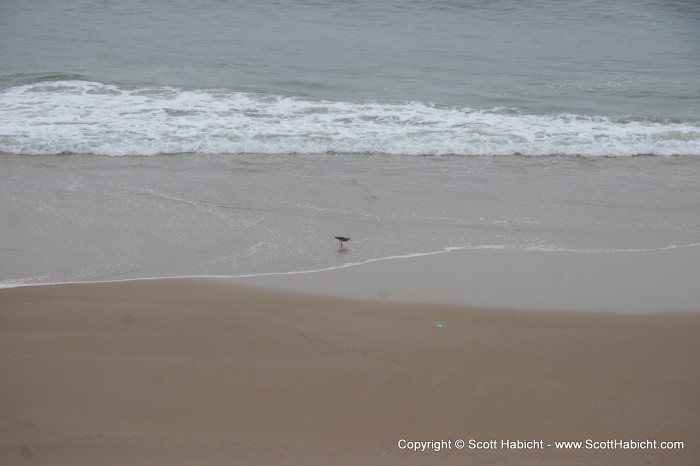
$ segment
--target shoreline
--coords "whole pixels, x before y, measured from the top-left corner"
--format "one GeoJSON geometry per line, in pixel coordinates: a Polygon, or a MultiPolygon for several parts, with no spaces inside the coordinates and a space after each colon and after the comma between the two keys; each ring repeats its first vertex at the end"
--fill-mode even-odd
{"type": "MultiPolygon", "coordinates": [[[[471,248],[448,255],[500,256],[511,252],[534,270],[519,271],[519,276],[538,275],[538,263],[571,250],[572,263],[581,261],[581,256],[603,256],[609,251],[629,251],[608,254],[612,263],[624,256],[634,261],[653,254],[662,261],[647,261],[644,268],[664,272],[660,281],[664,295],[674,297],[675,263],[700,262],[700,247],[668,249],[697,243],[700,227],[693,214],[698,196],[691,181],[699,166],[694,159],[648,159],[610,160],[506,158],[433,158],[405,157],[359,156],[318,157],[206,156],[189,155],[180,157],[113,158],[88,156],[48,157],[11,156],[3,160],[0,178],[0,208],[7,220],[6,240],[0,252],[2,280],[76,281],[173,276],[234,276],[341,267],[348,263],[366,263],[373,260],[442,251],[449,247],[471,248]],[[353,237],[346,254],[339,254],[335,235],[353,237]],[[208,179],[206,189],[196,180],[208,179]]],[[[515,269],[510,263],[494,268],[489,261],[468,259],[459,274],[471,274],[475,282],[483,278],[482,269],[495,277],[515,269]]],[[[603,261],[599,270],[605,274],[609,264],[603,261]]],[[[428,296],[422,293],[430,303],[440,296],[428,296]]],[[[552,309],[562,308],[562,303],[551,303],[552,309]]],[[[697,277],[700,271],[697,265],[691,272],[697,277]]],[[[574,302],[565,307],[578,308],[580,303],[574,302]]],[[[624,262],[617,269],[626,272],[624,262]]]]}
{"type": "Polygon", "coordinates": [[[580,252],[576,251],[524,251],[483,248],[473,249],[450,247],[438,251],[383,257],[355,262],[347,262],[318,269],[282,272],[269,272],[235,275],[169,276],[71,282],[29,283],[0,283],[0,290],[36,286],[77,285],[169,280],[215,280],[273,290],[356,299],[413,303],[440,304],[499,309],[590,311],[633,313],[683,312],[700,313],[700,290],[694,284],[693,277],[700,273],[697,245],[645,250],[580,252]],[[675,278],[668,281],[668,272],[675,278]]]}
{"type": "Polygon", "coordinates": [[[317,273],[238,277],[236,283],[275,290],[357,299],[413,303],[436,304],[501,309],[604,312],[627,313],[700,312],[700,290],[693,279],[700,274],[700,248],[694,247],[689,250],[680,248],[616,253],[605,252],[585,253],[562,251],[547,252],[482,249],[451,250],[447,253],[402,258],[398,261],[375,260],[351,267],[341,267],[317,273]]]}
{"type": "Polygon", "coordinates": [[[625,461],[670,465],[690,464],[700,459],[700,399],[694,389],[700,382],[695,355],[700,354],[700,315],[679,313],[633,314],[482,309],[440,304],[383,302],[291,293],[208,279],[167,279],[0,289],[0,314],[3,416],[0,455],[4,464],[83,464],[224,463],[419,464],[462,464],[469,461],[500,464],[618,464],[625,461]],[[571,440],[644,439],[685,442],[683,451],[643,450],[470,449],[415,452],[397,447],[399,440],[541,440],[545,443],[571,440]]]}

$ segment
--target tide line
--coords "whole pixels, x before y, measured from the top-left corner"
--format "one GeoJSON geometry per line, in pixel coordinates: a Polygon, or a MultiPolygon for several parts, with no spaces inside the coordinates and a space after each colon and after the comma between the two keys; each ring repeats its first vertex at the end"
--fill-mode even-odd
{"type": "Polygon", "coordinates": [[[580,250],[557,247],[529,247],[523,248],[508,244],[500,244],[472,246],[449,246],[437,251],[422,252],[389,256],[351,262],[315,269],[280,272],[269,272],[232,275],[191,275],[131,278],[110,280],[92,280],[76,281],[32,283],[8,280],[0,283],[0,289],[34,286],[44,286],[70,284],[112,283],[148,280],[191,279],[195,278],[214,279],[229,279],[318,273],[358,266],[381,261],[407,259],[448,253],[457,251],[474,250],[498,250],[530,252],[585,254],[614,253],[632,253],[662,251],[695,247],[699,247],[700,243],[692,243],[685,245],[670,245],[656,248],[640,249],[588,249],[580,250]]]}

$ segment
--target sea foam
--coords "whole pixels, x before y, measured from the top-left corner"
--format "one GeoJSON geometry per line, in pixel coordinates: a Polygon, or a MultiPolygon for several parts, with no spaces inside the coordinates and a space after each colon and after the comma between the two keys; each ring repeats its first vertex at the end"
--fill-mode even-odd
{"type": "Polygon", "coordinates": [[[0,152],[21,154],[45,154],[78,153],[114,156],[190,153],[215,154],[260,153],[264,154],[373,153],[416,155],[575,155],[591,156],[676,155],[700,156],[700,123],[634,117],[591,116],[568,114],[529,114],[510,108],[479,109],[440,106],[419,102],[336,102],[300,97],[245,93],[221,89],[178,89],[170,87],[148,87],[133,89],[88,81],[55,81],[11,87],[0,92],[0,152]]]}

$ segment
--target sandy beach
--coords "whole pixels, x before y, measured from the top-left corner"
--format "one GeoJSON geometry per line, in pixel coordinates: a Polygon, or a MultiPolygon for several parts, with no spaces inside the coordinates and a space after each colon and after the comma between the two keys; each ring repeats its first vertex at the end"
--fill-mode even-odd
{"type": "Polygon", "coordinates": [[[632,314],[476,309],[457,306],[395,303],[305,295],[202,279],[177,279],[26,287],[0,290],[0,413],[0,463],[7,465],[300,464],[338,465],[487,464],[617,464],[690,465],[700,462],[700,369],[700,314],[632,314]],[[657,448],[611,449],[609,441],[642,441],[657,448]],[[557,449],[557,441],[583,441],[582,449],[557,449]],[[684,442],[672,450],[660,449],[664,441],[684,442]],[[520,440],[522,448],[505,448],[503,442],[520,440]],[[595,441],[596,449],[585,449],[585,440],[595,441]],[[461,438],[466,448],[456,448],[461,438]]]}
{"type": "Polygon", "coordinates": [[[5,220],[0,255],[0,285],[21,287],[0,289],[0,459],[2,465],[243,465],[610,464],[695,465],[700,463],[700,313],[697,164],[692,158],[499,158],[340,156],[213,156],[192,154],[173,157],[3,156],[0,174],[0,215],[5,220]],[[353,237],[342,249],[333,237],[340,235],[353,237]],[[565,441],[584,442],[579,448],[556,446],[565,441]],[[668,442],[682,442],[669,451],[660,446],[668,442]]]}

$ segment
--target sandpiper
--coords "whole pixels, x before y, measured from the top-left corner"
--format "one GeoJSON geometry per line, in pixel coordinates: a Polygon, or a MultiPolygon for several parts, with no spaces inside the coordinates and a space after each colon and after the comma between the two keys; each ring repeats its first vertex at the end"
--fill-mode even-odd
{"type": "Polygon", "coordinates": [[[335,239],[337,239],[339,241],[341,250],[344,246],[343,243],[349,241],[351,241],[351,238],[347,237],[340,236],[336,236],[335,239]]]}

